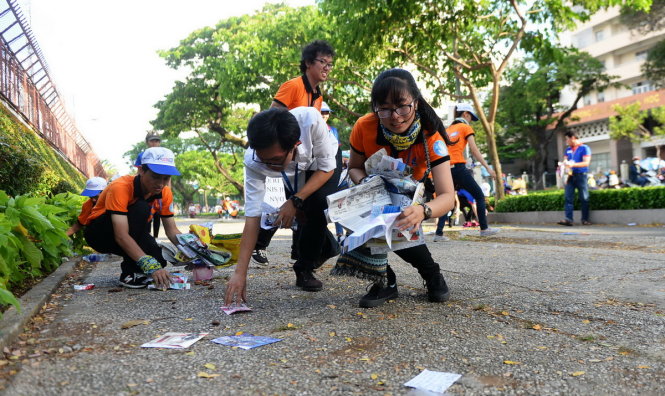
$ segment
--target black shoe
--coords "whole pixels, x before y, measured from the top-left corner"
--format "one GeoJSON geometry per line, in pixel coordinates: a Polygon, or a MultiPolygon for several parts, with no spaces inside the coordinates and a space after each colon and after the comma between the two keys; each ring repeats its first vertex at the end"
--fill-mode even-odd
{"type": "Polygon", "coordinates": [[[138,289],[147,287],[147,278],[144,274],[136,273],[130,274],[124,273],[120,275],[119,283],[123,286],[129,288],[138,289]]]}
{"type": "Polygon", "coordinates": [[[268,265],[269,261],[267,257],[267,254],[265,249],[255,249],[253,252],[252,256],[252,260],[258,264],[263,265],[268,265]]]}
{"type": "Polygon", "coordinates": [[[565,219],[558,222],[557,223],[557,224],[565,226],[573,226],[573,222],[567,219],[565,219]]]}
{"type": "Polygon", "coordinates": [[[379,306],[383,304],[388,300],[398,298],[398,290],[396,284],[391,285],[383,287],[384,283],[374,283],[371,287],[368,293],[360,299],[359,306],[363,308],[370,308],[379,306]]]}
{"type": "Polygon", "coordinates": [[[290,263],[293,264],[298,260],[298,253],[294,250],[292,250],[291,253],[290,259],[290,263]]]}
{"type": "Polygon", "coordinates": [[[449,300],[449,290],[444,278],[440,272],[432,276],[431,276],[424,280],[425,285],[427,289],[428,300],[431,302],[443,302],[449,300]]]}
{"type": "Polygon", "coordinates": [[[321,281],[317,280],[314,276],[312,270],[294,270],[296,274],[296,286],[306,291],[316,292],[322,290],[323,285],[321,281]]]}

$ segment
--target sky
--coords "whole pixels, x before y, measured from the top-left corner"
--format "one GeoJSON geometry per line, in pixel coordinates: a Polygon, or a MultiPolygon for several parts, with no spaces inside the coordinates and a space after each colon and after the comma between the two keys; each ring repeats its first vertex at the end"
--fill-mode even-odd
{"type": "MultiPolygon", "coordinates": [[[[157,112],[153,105],[169,93],[176,79],[182,78],[183,74],[167,67],[156,51],[172,48],[194,31],[206,26],[212,26],[226,18],[254,12],[269,2],[264,0],[113,0],[17,0],[43,53],[52,78],[78,128],[90,143],[100,160],[108,159],[123,175],[130,169],[122,155],[136,143],[143,140],[157,112]]],[[[313,4],[315,0],[289,0],[287,4],[298,6],[313,4]]]]}

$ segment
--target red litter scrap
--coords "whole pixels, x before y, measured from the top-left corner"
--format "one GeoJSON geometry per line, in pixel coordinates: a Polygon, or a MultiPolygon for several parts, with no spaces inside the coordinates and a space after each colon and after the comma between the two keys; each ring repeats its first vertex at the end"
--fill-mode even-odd
{"type": "Polygon", "coordinates": [[[94,289],[95,285],[93,284],[84,284],[82,285],[74,285],[74,290],[80,291],[83,290],[90,290],[94,289]]]}

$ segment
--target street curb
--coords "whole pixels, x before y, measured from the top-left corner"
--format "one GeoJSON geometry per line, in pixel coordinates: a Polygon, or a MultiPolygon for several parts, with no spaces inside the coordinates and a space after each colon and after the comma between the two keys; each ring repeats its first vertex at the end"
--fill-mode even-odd
{"type": "Polygon", "coordinates": [[[18,335],[22,332],[24,327],[31,318],[39,311],[55,289],[61,284],[64,279],[74,268],[79,258],[68,261],[59,266],[56,270],[27,292],[20,299],[21,312],[19,313],[13,305],[4,313],[0,323],[0,350],[12,343],[18,335]]]}

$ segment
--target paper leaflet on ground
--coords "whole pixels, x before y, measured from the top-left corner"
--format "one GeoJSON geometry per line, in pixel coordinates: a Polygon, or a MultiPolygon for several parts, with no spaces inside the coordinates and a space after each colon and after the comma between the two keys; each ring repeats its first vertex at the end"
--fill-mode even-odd
{"type": "Polygon", "coordinates": [[[389,194],[385,188],[383,180],[379,177],[375,177],[366,183],[360,184],[327,196],[328,210],[328,216],[331,221],[336,222],[340,222],[344,226],[352,230],[365,223],[365,217],[369,216],[373,206],[391,205],[391,199],[389,194]],[[350,224],[349,228],[344,224],[350,224]]]}
{"type": "Polygon", "coordinates": [[[449,373],[426,370],[426,368],[418,375],[403,385],[405,386],[430,392],[440,393],[442,394],[462,376],[454,373],[449,373]]]}
{"type": "MultiPolygon", "coordinates": [[[[188,276],[180,273],[171,273],[171,282],[168,289],[177,290],[188,290],[191,288],[191,284],[188,281],[188,276]]],[[[148,289],[160,289],[154,285],[154,283],[148,284],[148,289]]],[[[148,281],[152,281],[152,278],[149,278],[148,281]]]]}
{"type": "Polygon", "coordinates": [[[249,334],[241,334],[243,335],[227,336],[223,336],[212,340],[212,342],[219,344],[228,346],[241,348],[246,350],[265,345],[281,341],[281,339],[272,338],[263,336],[256,336],[249,334]]]}
{"type": "Polygon", "coordinates": [[[253,310],[245,304],[244,303],[236,304],[235,303],[230,305],[221,307],[222,311],[228,315],[229,315],[240,312],[248,312],[253,310]]]}
{"type": "MultiPolygon", "coordinates": [[[[279,226],[279,225],[274,223],[277,217],[279,212],[279,208],[271,205],[265,202],[263,202],[261,206],[261,210],[262,212],[260,225],[262,229],[270,230],[279,226]]],[[[297,230],[297,224],[295,219],[290,229],[297,230]]]]}
{"type": "Polygon", "coordinates": [[[158,348],[181,349],[187,348],[202,338],[208,335],[210,333],[183,333],[169,332],[145,344],[141,345],[141,347],[148,348],[158,348]]]}

